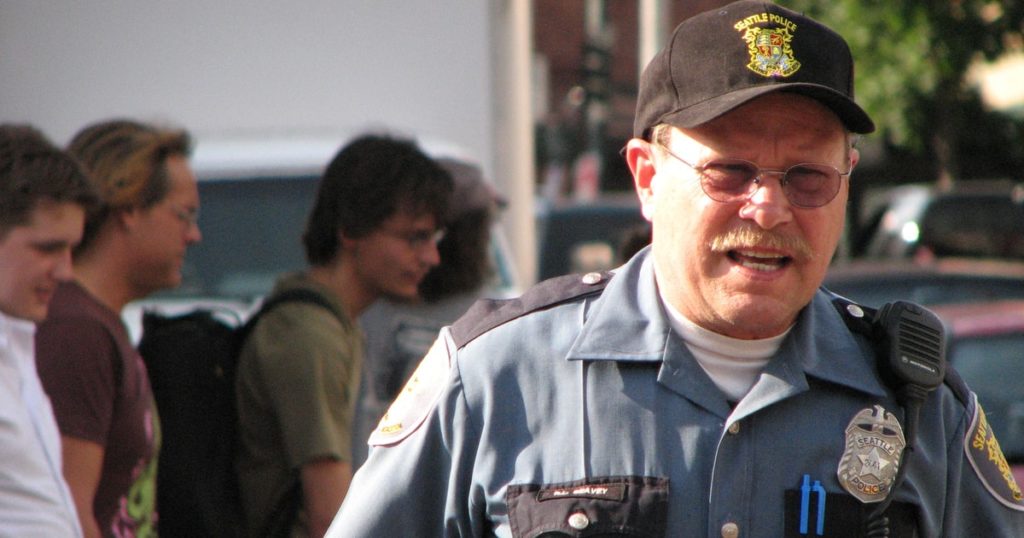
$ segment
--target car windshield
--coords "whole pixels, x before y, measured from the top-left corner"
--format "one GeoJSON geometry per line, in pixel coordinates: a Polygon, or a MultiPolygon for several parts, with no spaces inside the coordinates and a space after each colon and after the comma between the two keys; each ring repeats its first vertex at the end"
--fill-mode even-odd
{"type": "Polygon", "coordinates": [[[1024,206],[1005,196],[941,197],[932,203],[921,224],[920,246],[929,248],[935,256],[966,256],[1024,258],[1024,206]]]}
{"type": "Polygon", "coordinates": [[[318,184],[316,176],[282,178],[211,181],[203,181],[199,183],[201,206],[200,224],[203,240],[189,249],[183,269],[183,283],[179,288],[162,292],[162,296],[203,296],[241,298],[259,297],[269,292],[277,275],[285,271],[299,270],[306,265],[300,237],[318,184]]]}
{"type": "Polygon", "coordinates": [[[856,255],[865,255],[871,258],[894,258],[918,256],[946,256],[1024,259],[1024,187],[1010,182],[967,182],[962,183],[959,189],[951,192],[938,192],[932,187],[921,185],[908,185],[881,193],[876,193],[869,197],[874,209],[867,212],[871,216],[854,234],[851,247],[856,255]]]}
{"type": "Polygon", "coordinates": [[[1024,377],[1024,332],[994,336],[957,339],[951,347],[950,362],[961,375],[971,389],[977,393],[979,400],[1008,460],[1012,462],[1024,462],[1024,385],[1021,381],[1024,377]]]}

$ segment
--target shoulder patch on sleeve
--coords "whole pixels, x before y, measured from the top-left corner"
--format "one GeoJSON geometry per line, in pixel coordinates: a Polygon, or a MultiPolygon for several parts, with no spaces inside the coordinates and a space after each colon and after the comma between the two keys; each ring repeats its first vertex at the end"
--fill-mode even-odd
{"type": "Polygon", "coordinates": [[[518,298],[503,300],[479,300],[460,318],[451,327],[451,333],[456,346],[461,348],[479,336],[494,328],[532,312],[544,309],[582,296],[601,293],[613,276],[612,272],[595,272],[582,275],[575,274],[556,277],[535,285],[518,298]]]}
{"type": "Polygon", "coordinates": [[[437,402],[446,385],[451,363],[443,334],[437,338],[408,381],[391,405],[368,440],[370,446],[387,446],[399,443],[421,426],[437,402]]]}
{"type": "Polygon", "coordinates": [[[973,415],[964,440],[964,448],[966,456],[977,476],[989,493],[1004,506],[1019,511],[1024,511],[1024,495],[1015,480],[1010,467],[975,395],[972,395],[972,404],[968,408],[973,410],[973,415]]]}

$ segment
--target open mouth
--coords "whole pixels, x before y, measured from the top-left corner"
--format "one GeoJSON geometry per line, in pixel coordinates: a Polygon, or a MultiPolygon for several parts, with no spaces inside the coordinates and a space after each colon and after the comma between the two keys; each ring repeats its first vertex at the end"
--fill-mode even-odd
{"type": "Polygon", "coordinates": [[[734,262],[746,268],[758,271],[767,272],[780,270],[792,263],[793,259],[792,257],[780,254],[760,251],[746,250],[728,250],[727,257],[734,262]]]}

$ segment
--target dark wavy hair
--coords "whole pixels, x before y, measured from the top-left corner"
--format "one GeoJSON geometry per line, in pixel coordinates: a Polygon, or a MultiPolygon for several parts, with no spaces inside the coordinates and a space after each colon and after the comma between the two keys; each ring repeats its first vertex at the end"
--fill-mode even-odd
{"type": "Polygon", "coordinates": [[[490,232],[494,216],[493,209],[482,209],[464,213],[448,225],[445,236],[437,246],[440,257],[440,264],[432,268],[418,286],[419,295],[425,302],[433,302],[455,294],[475,290],[481,286],[493,275],[494,271],[489,254],[490,232]]]}
{"type": "Polygon", "coordinates": [[[432,159],[422,152],[413,141],[395,138],[385,135],[364,135],[352,141],[342,148],[328,165],[320,182],[315,203],[302,238],[308,262],[312,265],[325,265],[334,260],[340,249],[339,232],[349,238],[364,237],[377,229],[381,223],[399,211],[408,211],[414,214],[433,214],[440,224],[446,211],[453,185],[450,175],[432,159]]]}
{"type": "Polygon", "coordinates": [[[40,201],[67,202],[74,203],[89,211],[96,205],[98,197],[86,174],[76,160],[50,142],[38,129],[28,125],[0,124],[0,237],[4,236],[12,227],[27,224],[40,201]]]}

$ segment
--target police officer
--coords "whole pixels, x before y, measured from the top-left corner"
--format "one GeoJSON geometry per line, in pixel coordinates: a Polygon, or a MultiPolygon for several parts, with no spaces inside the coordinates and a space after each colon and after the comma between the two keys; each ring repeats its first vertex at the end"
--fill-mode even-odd
{"type": "Polygon", "coordinates": [[[915,362],[941,386],[917,392],[920,409],[917,421],[874,346],[880,337],[870,313],[819,288],[843,228],[851,172],[859,161],[852,136],[873,131],[873,122],[853,100],[852,57],[842,37],[803,15],[766,2],[743,0],[684,21],[641,76],[634,135],[624,150],[646,218],[652,222],[653,243],[612,274],[591,274],[546,281],[514,301],[480,303],[442,334],[369,440],[372,451],[328,533],[332,536],[705,536],[739,537],[822,536],[1024,536],[1024,503],[975,398],[950,371],[942,381],[940,354],[915,362]]]}

